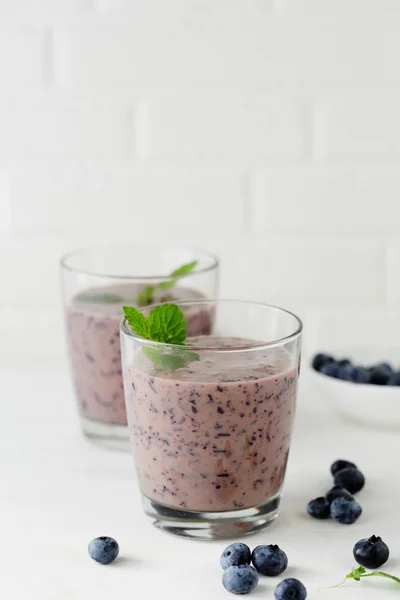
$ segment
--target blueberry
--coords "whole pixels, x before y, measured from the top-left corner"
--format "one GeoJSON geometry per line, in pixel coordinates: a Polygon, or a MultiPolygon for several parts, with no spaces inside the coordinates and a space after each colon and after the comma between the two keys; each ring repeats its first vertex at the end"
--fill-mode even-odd
{"type": "Polygon", "coordinates": [[[254,590],[258,583],[259,577],[255,569],[249,565],[245,564],[233,565],[227,568],[223,573],[222,582],[226,590],[235,594],[246,594],[254,590]]]}
{"type": "Polygon", "coordinates": [[[319,371],[323,365],[328,363],[330,362],[334,362],[334,360],[332,356],[322,353],[318,353],[320,354],[316,354],[312,361],[312,366],[315,370],[319,371]]]}
{"type": "Polygon", "coordinates": [[[369,383],[370,381],[370,374],[365,368],[361,367],[354,367],[353,369],[352,376],[352,380],[356,383],[369,383]]]}
{"type": "Polygon", "coordinates": [[[400,371],[398,371],[390,376],[387,382],[387,385],[392,386],[400,386],[400,371]]]}
{"type": "Polygon", "coordinates": [[[275,576],[280,574],[287,569],[288,561],[287,556],[284,551],[280,549],[278,545],[259,545],[252,551],[252,562],[257,571],[262,574],[268,576],[275,576]]]}
{"type": "Polygon", "coordinates": [[[335,476],[336,473],[341,470],[349,467],[356,468],[357,468],[355,464],[349,461],[342,459],[338,459],[332,463],[330,470],[332,475],[335,476]]]}
{"type": "Polygon", "coordinates": [[[389,558],[389,548],[380,537],[374,535],[367,539],[362,539],[356,543],[353,549],[353,554],[356,561],[361,565],[369,569],[376,569],[381,567],[389,558]]]}
{"type": "Polygon", "coordinates": [[[314,518],[319,519],[326,519],[330,517],[330,505],[328,501],[323,497],[319,497],[312,500],[307,504],[307,510],[308,514],[314,518]]]}
{"type": "Polygon", "coordinates": [[[337,378],[338,376],[339,369],[338,365],[334,362],[330,362],[325,364],[320,368],[320,373],[321,373],[330,377],[332,377],[337,378]]]}
{"type": "Polygon", "coordinates": [[[325,499],[329,504],[330,505],[333,501],[334,500],[339,497],[351,497],[351,495],[349,491],[344,488],[341,487],[336,485],[328,491],[325,495],[325,499]]]}
{"type": "Polygon", "coordinates": [[[362,508],[360,504],[358,504],[354,498],[339,497],[334,500],[331,505],[331,516],[341,524],[351,524],[355,522],[360,516],[362,512],[362,508]]]}
{"type": "Polygon", "coordinates": [[[373,368],[370,373],[370,383],[377,385],[386,385],[392,373],[387,367],[387,365],[382,365],[382,364],[373,368]]]}
{"type": "Polygon", "coordinates": [[[383,362],[374,366],[374,368],[378,368],[382,370],[382,371],[386,371],[389,374],[393,373],[393,369],[391,365],[388,363],[383,362]]]}
{"type": "Polygon", "coordinates": [[[350,365],[345,365],[343,366],[339,366],[337,377],[340,379],[348,381],[352,381],[352,378],[354,367],[350,365]]]}
{"type": "Polygon", "coordinates": [[[337,365],[338,363],[339,367],[350,366],[352,364],[350,360],[348,359],[343,359],[338,361],[337,360],[337,365]]]}
{"type": "Polygon", "coordinates": [[[355,367],[351,365],[347,365],[339,367],[338,374],[338,378],[344,380],[350,381],[356,383],[369,383],[370,379],[370,373],[365,369],[361,367],[355,367]]]}
{"type": "Polygon", "coordinates": [[[274,594],[276,600],[305,600],[307,596],[307,591],[304,585],[298,580],[294,578],[288,578],[281,581],[276,588],[274,594]]]}
{"type": "Polygon", "coordinates": [[[251,557],[251,553],[250,549],[246,544],[242,543],[234,543],[225,548],[222,554],[220,559],[220,563],[223,569],[226,569],[231,566],[235,565],[239,565],[250,564],[251,557]]]}
{"type": "Polygon", "coordinates": [[[97,562],[104,564],[108,564],[115,560],[119,553],[119,546],[115,539],[107,536],[103,536],[94,539],[89,543],[88,550],[90,557],[97,562]]]}
{"type": "Polygon", "coordinates": [[[365,480],[364,476],[357,468],[351,467],[347,467],[335,473],[334,480],[334,484],[344,488],[352,494],[356,493],[362,489],[365,484],[365,480]]]}

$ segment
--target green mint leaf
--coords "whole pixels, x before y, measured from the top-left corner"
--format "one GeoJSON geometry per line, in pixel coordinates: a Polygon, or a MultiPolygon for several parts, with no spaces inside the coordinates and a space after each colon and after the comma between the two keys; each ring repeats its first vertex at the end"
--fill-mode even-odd
{"type": "Polygon", "coordinates": [[[357,581],[360,581],[360,577],[365,573],[366,573],[366,569],[362,566],[353,569],[352,572],[347,575],[347,578],[352,578],[357,581]]]}
{"type": "Polygon", "coordinates": [[[95,293],[97,292],[83,292],[76,297],[76,301],[93,304],[101,304],[122,303],[124,299],[120,296],[116,294],[109,293],[103,292],[95,293]]]}
{"type": "Polygon", "coordinates": [[[154,308],[150,313],[148,319],[148,328],[150,339],[160,342],[172,344],[181,344],[185,341],[186,335],[186,323],[182,311],[174,304],[164,304],[154,308]]]}
{"type": "Polygon", "coordinates": [[[157,285],[157,289],[162,290],[170,289],[176,285],[178,279],[183,276],[188,274],[193,271],[198,263],[198,260],[185,264],[178,268],[174,270],[171,274],[171,279],[166,281],[161,282],[157,285]]]}
{"type": "Polygon", "coordinates": [[[185,362],[182,357],[172,354],[166,354],[161,352],[163,351],[159,348],[155,348],[146,346],[143,349],[143,353],[157,366],[165,370],[172,371],[176,370],[185,366],[185,362]]]}
{"type": "Polygon", "coordinates": [[[137,309],[133,307],[124,306],[123,309],[126,319],[131,327],[139,336],[159,342],[171,344],[181,344],[185,341],[186,335],[186,323],[182,311],[174,304],[163,304],[152,309],[147,317],[137,309]]]}
{"type": "Polygon", "coordinates": [[[140,336],[147,339],[150,339],[149,324],[148,320],[140,311],[133,307],[124,306],[123,310],[127,321],[134,331],[140,336]]]}
{"type": "Polygon", "coordinates": [[[153,302],[153,298],[154,288],[153,286],[147,286],[143,291],[138,293],[136,297],[136,303],[141,307],[147,306],[153,302]]]}
{"type": "MultiPolygon", "coordinates": [[[[126,320],[135,332],[140,336],[144,338],[159,342],[171,344],[181,344],[185,341],[186,333],[186,323],[182,312],[177,305],[171,304],[163,304],[152,309],[147,317],[136,308],[124,306],[123,308],[126,320]]],[[[184,367],[186,363],[200,359],[199,355],[192,351],[181,348],[169,349],[165,352],[160,348],[144,346],[143,353],[157,366],[165,370],[172,371],[184,367]]]]}
{"type": "Polygon", "coordinates": [[[174,278],[178,278],[182,276],[186,275],[190,273],[194,270],[198,263],[198,261],[196,260],[189,263],[187,263],[176,269],[171,273],[171,277],[174,278]]]}

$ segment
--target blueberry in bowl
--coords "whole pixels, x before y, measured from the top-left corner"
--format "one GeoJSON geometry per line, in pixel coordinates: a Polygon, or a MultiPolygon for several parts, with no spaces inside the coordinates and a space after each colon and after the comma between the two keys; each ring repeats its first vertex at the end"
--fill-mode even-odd
{"type": "Polygon", "coordinates": [[[372,343],[367,347],[344,348],[340,351],[325,351],[316,353],[311,358],[307,372],[310,381],[315,389],[314,396],[322,401],[327,400],[334,410],[341,415],[368,426],[396,430],[400,430],[400,371],[400,347],[377,347],[372,343]]]}

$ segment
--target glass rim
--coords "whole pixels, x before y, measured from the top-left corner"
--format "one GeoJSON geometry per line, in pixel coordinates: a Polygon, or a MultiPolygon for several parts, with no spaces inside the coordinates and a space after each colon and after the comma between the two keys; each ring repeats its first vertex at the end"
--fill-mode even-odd
{"type": "MultiPolygon", "coordinates": [[[[215,305],[218,303],[237,303],[247,305],[251,305],[275,310],[290,316],[294,318],[297,326],[294,332],[286,336],[267,342],[262,342],[258,344],[247,345],[242,347],[229,348],[225,347],[217,348],[213,348],[205,346],[197,346],[193,347],[182,344],[172,344],[150,340],[140,336],[127,327],[125,316],[121,319],[120,328],[121,333],[132,339],[140,342],[146,345],[162,348],[172,349],[183,349],[197,351],[203,351],[219,353],[233,353],[267,349],[297,339],[301,334],[303,330],[303,322],[296,314],[284,308],[263,302],[247,300],[217,298],[195,301],[182,301],[174,303],[179,307],[184,306],[215,305]]],[[[136,309],[142,312],[160,306],[167,303],[159,303],[136,309]]]]}
{"type": "Polygon", "coordinates": [[[170,274],[159,275],[155,274],[142,276],[138,275],[126,275],[112,274],[74,267],[68,264],[69,260],[85,252],[92,250],[106,250],[112,248],[131,248],[135,246],[143,248],[147,247],[152,248],[172,247],[184,250],[190,250],[195,253],[208,257],[212,263],[202,268],[196,268],[189,273],[185,274],[184,278],[209,272],[219,267],[220,261],[217,255],[210,251],[194,246],[188,246],[177,244],[165,244],[157,243],[153,244],[131,243],[126,243],[118,243],[96,244],[80,247],[62,255],[59,260],[59,264],[61,268],[74,273],[87,275],[94,277],[101,277],[105,278],[138,281],[153,281],[151,280],[165,281],[171,278],[170,274]]]}

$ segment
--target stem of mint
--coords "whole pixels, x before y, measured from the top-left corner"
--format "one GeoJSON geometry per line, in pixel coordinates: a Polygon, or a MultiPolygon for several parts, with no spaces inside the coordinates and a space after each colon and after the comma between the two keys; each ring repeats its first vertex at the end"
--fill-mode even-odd
{"type": "Polygon", "coordinates": [[[361,566],[362,567],[355,568],[349,573],[346,576],[343,581],[335,585],[319,588],[318,592],[324,589],[330,589],[338,587],[344,584],[347,580],[352,579],[359,582],[361,579],[369,577],[382,577],[390,579],[400,584],[400,578],[396,576],[380,571],[374,571],[367,573],[365,568],[361,566]]]}

